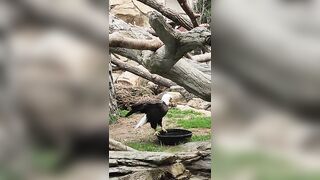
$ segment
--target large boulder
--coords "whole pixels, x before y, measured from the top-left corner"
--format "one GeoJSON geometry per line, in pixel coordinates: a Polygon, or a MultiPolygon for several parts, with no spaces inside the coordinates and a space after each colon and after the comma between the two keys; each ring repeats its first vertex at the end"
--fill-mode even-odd
{"type": "Polygon", "coordinates": [[[110,3],[110,13],[115,15],[117,17],[125,21],[125,22],[144,27],[149,26],[148,20],[147,16],[143,15],[145,14],[152,10],[151,8],[135,0],[133,5],[132,0],[111,0],[110,3]],[[136,8],[138,7],[139,9],[136,8]]]}
{"type": "Polygon", "coordinates": [[[194,98],[188,102],[187,105],[194,108],[199,109],[207,110],[211,107],[211,103],[203,100],[199,98],[194,98]]]}

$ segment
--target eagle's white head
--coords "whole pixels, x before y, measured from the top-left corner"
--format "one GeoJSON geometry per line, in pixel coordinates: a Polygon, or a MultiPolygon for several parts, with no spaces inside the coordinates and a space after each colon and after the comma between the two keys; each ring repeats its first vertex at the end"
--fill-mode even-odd
{"type": "Polygon", "coordinates": [[[169,105],[170,101],[172,98],[173,97],[169,94],[165,94],[163,95],[161,100],[164,101],[165,104],[168,105],[169,105]]]}

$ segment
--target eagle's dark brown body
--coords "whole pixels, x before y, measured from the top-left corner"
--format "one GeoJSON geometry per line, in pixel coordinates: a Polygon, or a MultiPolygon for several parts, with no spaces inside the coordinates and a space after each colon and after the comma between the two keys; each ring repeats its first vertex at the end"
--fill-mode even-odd
{"type": "Polygon", "coordinates": [[[151,100],[149,101],[142,102],[132,105],[131,107],[131,111],[127,113],[126,117],[127,117],[134,113],[141,112],[139,113],[144,113],[146,114],[147,122],[149,122],[150,123],[152,128],[155,129],[157,128],[157,124],[158,125],[162,127],[162,118],[167,114],[168,110],[168,105],[166,105],[164,101],[160,100],[151,100]]]}

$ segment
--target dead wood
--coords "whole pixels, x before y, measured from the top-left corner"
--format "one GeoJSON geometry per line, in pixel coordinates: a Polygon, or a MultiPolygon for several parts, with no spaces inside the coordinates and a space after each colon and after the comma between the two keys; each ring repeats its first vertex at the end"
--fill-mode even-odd
{"type": "Polygon", "coordinates": [[[207,53],[203,54],[197,55],[191,57],[193,61],[194,60],[198,62],[207,62],[211,61],[211,53],[207,53]]]}
{"type": "Polygon", "coordinates": [[[155,0],[137,0],[142,3],[143,3],[156,10],[160,12],[161,14],[170,19],[176,23],[182,26],[188,30],[190,30],[193,28],[192,24],[189,20],[185,18],[177,12],[169,8],[164,6],[164,5],[160,3],[155,0]]]}
{"type": "MultiPolygon", "coordinates": [[[[188,52],[209,43],[211,38],[211,32],[206,28],[202,27],[198,27],[188,32],[179,32],[174,30],[168,25],[166,23],[162,15],[156,12],[152,12],[149,17],[150,19],[150,24],[164,44],[165,45],[153,52],[151,51],[144,51],[132,49],[116,48],[110,48],[111,52],[121,55],[137,62],[142,65],[152,73],[157,74],[170,80],[183,87],[188,91],[209,102],[211,98],[211,76],[198,69],[199,66],[195,66],[187,61],[187,58],[182,57],[188,52]]],[[[121,30],[126,35],[132,38],[141,39],[149,39],[154,37],[142,28],[141,28],[126,24],[126,23],[111,16],[113,22],[110,26],[110,33],[121,30]]],[[[204,71],[210,72],[210,67],[204,71]]]]}
{"type": "Polygon", "coordinates": [[[111,62],[121,69],[127,71],[144,78],[156,84],[167,87],[170,87],[176,84],[170,80],[167,79],[155,74],[152,74],[146,70],[132,65],[128,63],[122,62],[121,60],[114,57],[111,57],[111,62]]]}
{"type": "Polygon", "coordinates": [[[109,150],[114,151],[138,151],[130,147],[123,144],[122,143],[110,138],[109,139],[109,150]]]}
{"type": "Polygon", "coordinates": [[[122,35],[118,33],[114,33],[109,35],[109,46],[112,47],[120,47],[133,49],[144,50],[150,50],[154,51],[161,47],[164,44],[157,38],[152,39],[150,40],[146,40],[136,39],[120,36],[122,35]]]}
{"type": "Polygon", "coordinates": [[[110,177],[121,177],[125,179],[129,177],[136,177],[137,173],[146,177],[155,177],[164,176],[169,178],[180,179],[188,179],[192,173],[205,175],[206,177],[210,177],[211,166],[210,164],[211,158],[210,153],[210,149],[206,151],[188,152],[175,153],[157,152],[144,152],[136,151],[138,152],[118,151],[110,151],[109,156],[109,167],[110,177]]]}

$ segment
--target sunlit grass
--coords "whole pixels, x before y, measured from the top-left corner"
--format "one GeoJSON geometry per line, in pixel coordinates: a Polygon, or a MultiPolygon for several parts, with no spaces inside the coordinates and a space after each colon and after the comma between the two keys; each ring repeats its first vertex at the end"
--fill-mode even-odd
{"type": "Polygon", "coordinates": [[[211,118],[209,117],[193,117],[195,118],[187,119],[181,119],[177,121],[177,124],[182,127],[187,129],[194,128],[206,128],[210,129],[211,127],[211,118]]]}
{"type": "Polygon", "coordinates": [[[208,135],[194,135],[191,137],[191,141],[193,142],[202,141],[206,141],[211,140],[211,135],[210,134],[208,135]]]}

